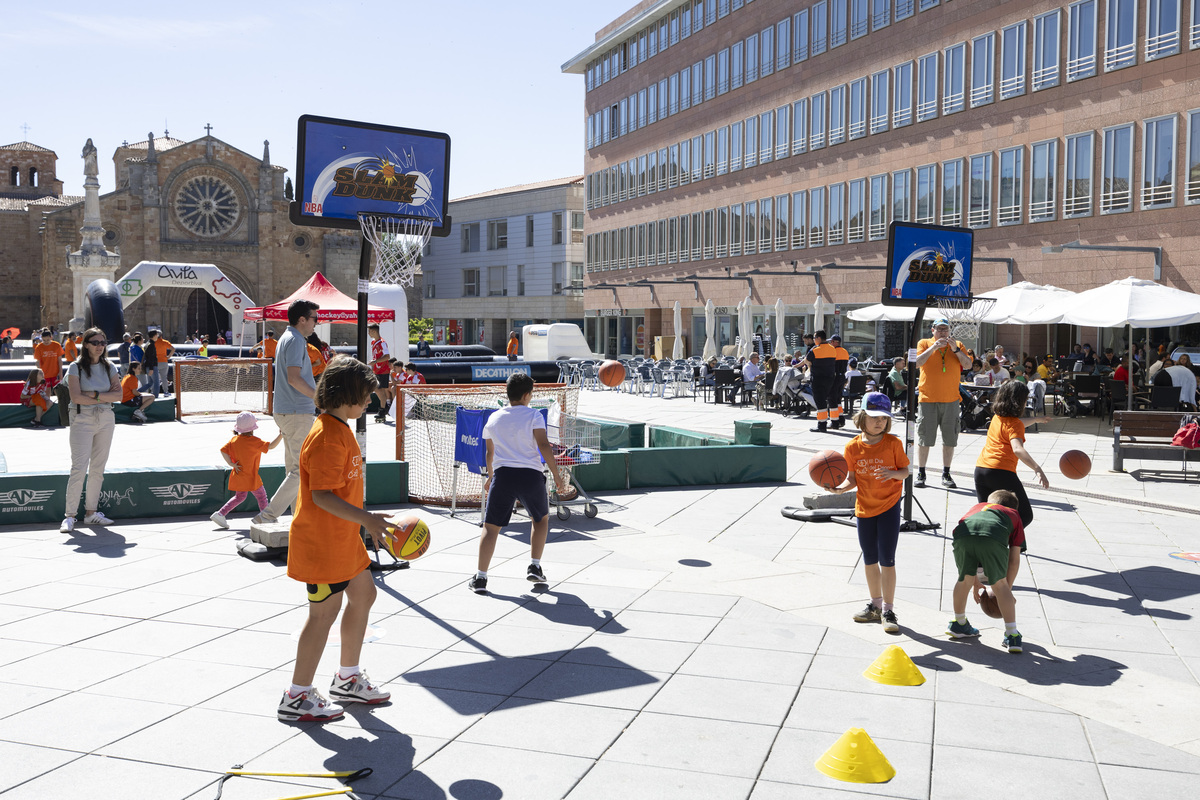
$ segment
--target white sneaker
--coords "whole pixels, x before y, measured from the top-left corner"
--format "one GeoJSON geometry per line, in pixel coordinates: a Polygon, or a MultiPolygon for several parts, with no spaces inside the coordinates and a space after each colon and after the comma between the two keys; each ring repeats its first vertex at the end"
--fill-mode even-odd
{"type": "Polygon", "coordinates": [[[218,511],[210,515],[210,520],[219,527],[223,529],[228,529],[228,525],[226,517],[224,516],[218,511]]]}
{"type": "Polygon", "coordinates": [[[86,516],[83,521],[86,525],[97,525],[104,526],[113,524],[113,520],[105,516],[102,512],[96,511],[86,516]]]}
{"type": "Polygon", "coordinates": [[[251,523],[260,525],[275,523],[278,519],[268,511],[265,511],[251,518],[251,523]]]}
{"type": "Polygon", "coordinates": [[[372,683],[363,670],[355,675],[343,680],[336,672],[329,691],[330,697],[342,703],[355,702],[373,705],[385,702],[390,699],[390,693],[379,689],[372,683]]]}
{"type": "Polygon", "coordinates": [[[60,532],[65,533],[73,532],[75,525],[75,517],[65,517],[60,526],[60,532]]]}
{"type": "Polygon", "coordinates": [[[133,416],[134,418],[142,422],[149,422],[144,412],[141,409],[134,411],[133,416]]]}
{"type": "Polygon", "coordinates": [[[284,692],[276,714],[280,720],[286,721],[309,722],[324,722],[339,719],[345,714],[341,706],[326,699],[316,688],[302,693],[298,697],[293,697],[286,691],[284,692]]]}

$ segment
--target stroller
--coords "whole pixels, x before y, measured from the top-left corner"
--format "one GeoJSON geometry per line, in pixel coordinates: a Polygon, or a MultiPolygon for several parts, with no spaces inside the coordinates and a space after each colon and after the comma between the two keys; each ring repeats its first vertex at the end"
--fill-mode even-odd
{"type": "Polygon", "coordinates": [[[798,376],[789,381],[782,394],[786,414],[794,413],[798,418],[808,418],[816,408],[816,403],[812,394],[811,383],[802,381],[798,376]]]}
{"type": "Polygon", "coordinates": [[[982,393],[972,393],[960,388],[960,409],[961,429],[969,430],[986,428],[990,422],[992,415],[990,398],[982,393]]]}

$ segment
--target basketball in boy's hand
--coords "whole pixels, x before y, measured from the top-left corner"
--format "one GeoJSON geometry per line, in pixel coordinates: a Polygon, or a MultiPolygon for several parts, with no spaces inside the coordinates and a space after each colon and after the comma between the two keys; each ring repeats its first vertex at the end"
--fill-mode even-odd
{"type": "Polygon", "coordinates": [[[1087,476],[1092,466],[1089,456],[1081,450],[1071,450],[1062,454],[1059,463],[1060,472],[1068,479],[1077,480],[1087,476]]]}
{"type": "Polygon", "coordinates": [[[979,603],[983,612],[989,617],[997,619],[1003,618],[999,607],[997,599],[990,587],[984,587],[980,592],[979,603]]]}
{"type": "Polygon", "coordinates": [[[386,549],[397,559],[412,560],[417,558],[426,552],[430,544],[430,532],[425,522],[416,515],[410,514],[395,520],[392,526],[388,528],[384,538],[386,549]]]}
{"type": "Polygon", "coordinates": [[[619,361],[613,360],[606,360],[601,365],[598,371],[598,376],[601,383],[606,386],[611,388],[620,386],[623,382],[626,374],[625,368],[619,361]]]}
{"type": "Polygon", "coordinates": [[[825,450],[817,454],[809,463],[809,474],[814,483],[826,489],[831,489],[840,485],[845,479],[848,473],[848,465],[843,455],[836,450],[825,450]]]}

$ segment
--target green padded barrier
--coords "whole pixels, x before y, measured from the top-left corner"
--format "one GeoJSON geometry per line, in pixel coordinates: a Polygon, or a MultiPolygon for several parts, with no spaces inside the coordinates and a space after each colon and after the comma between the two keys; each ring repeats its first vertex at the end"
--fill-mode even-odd
{"type": "MultiPolygon", "coordinates": [[[[114,519],[190,515],[207,515],[219,509],[231,496],[227,486],[229,472],[227,468],[201,467],[197,468],[156,468],[106,470],[100,508],[114,519]]],[[[67,473],[0,473],[0,525],[58,522],[64,517],[67,473]]],[[[394,461],[367,462],[367,505],[393,505],[409,501],[407,463],[394,461]]],[[[269,494],[277,488],[285,473],[282,465],[262,466],[260,473],[269,494]]],[[[257,505],[251,496],[236,510],[257,512],[257,505]]]]}
{"type": "Polygon", "coordinates": [[[635,449],[629,451],[629,482],[631,488],[772,482],[785,482],[787,474],[787,449],[782,446],[731,445],[719,448],[683,448],[671,447],[635,449]]]}
{"type": "Polygon", "coordinates": [[[663,426],[651,426],[649,434],[649,448],[680,448],[691,447],[698,448],[707,446],[709,437],[703,434],[681,429],[663,426]]]}
{"type": "Polygon", "coordinates": [[[735,444],[770,445],[770,435],[771,423],[763,421],[735,420],[735,436],[734,440],[735,444]]]}
{"type": "MultiPolygon", "coordinates": [[[[8,404],[0,406],[0,427],[27,427],[34,417],[34,408],[8,404]]],[[[175,397],[157,399],[147,410],[146,415],[150,421],[173,421],[175,416],[175,397]]],[[[117,423],[132,423],[133,409],[119,404],[113,407],[117,423]]],[[[58,411],[59,407],[55,402],[41,419],[47,425],[56,427],[60,424],[58,411]]]]}
{"type": "Polygon", "coordinates": [[[600,426],[600,449],[606,451],[635,447],[645,447],[645,430],[646,426],[645,422],[629,423],[622,423],[603,420],[594,420],[583,418],[586,422],[591,422],[600,426]]]}
{"type": "Polygon", "coordinates": [[[574,468],[575,477],[586,492],[621,490],[628,488],[628,451],[623,449],[605,452],[596,462],[580,465],[574,468]]]}

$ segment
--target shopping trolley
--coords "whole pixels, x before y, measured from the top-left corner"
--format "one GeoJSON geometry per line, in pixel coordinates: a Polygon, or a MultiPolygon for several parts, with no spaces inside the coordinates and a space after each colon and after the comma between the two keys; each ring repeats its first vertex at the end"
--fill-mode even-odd
{"type": "Polygon", "coordinates": [[[598,510],[594,500],[579,483],[575,470],[577,466],[597,463],[604,454],[600,449],[600,424],[565,414],[557,414],[548,421],[547,434],[560,470],[566,473],[572,492],[561,498],[554,488],[555,484],[552,479],[548,484],[550,491],[550,503],[554,506],[558,519],[566,521],[571,515],[570,507],[583,505],[586,518],[597,517],[598,510]]]}

